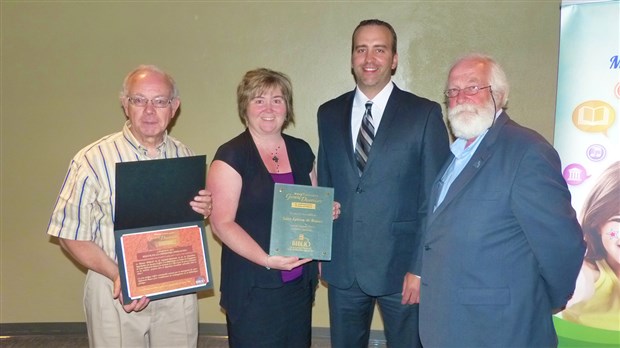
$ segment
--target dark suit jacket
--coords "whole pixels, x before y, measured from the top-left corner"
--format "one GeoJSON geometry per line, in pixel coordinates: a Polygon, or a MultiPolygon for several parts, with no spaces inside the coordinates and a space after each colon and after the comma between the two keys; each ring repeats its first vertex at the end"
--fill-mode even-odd
{"type": "MultiPolygon", "coordinates": [[[[502,113],[484,138],[469,162],[450,187],[444,200],[434,213],[429,214],[425,232],[420,309],[420,335],[424,347],[527,347],[556,346],[557,340],[552,321],[552,309],[564,306],[572,293],[584,254],[582,233],[571,204],[571,197],[561,173],[561,164],[558,154],[548,142],[538,134],[511,121],[506,113],[502,113]]],[[[430,202],[437,202],[438,191],[435,185],[430,202]]],[[[449,158],[437,179],[442,176],[452,158],[449,158]]]]}
{"type": "Polygon", "coordinates": [[[359,176],[354,157],[353,141],[351,137],[351,111],[355,91],[349,92],[320,106],[318,113],[319,144],[318,167],[319,185],[335,188],[335,200],[342,204],[341,216],[333,222],[332,260],[322,264],[322,276],[331,286],[346,289],[356,280],[363,291],[372,296],[386,295],[401,292],[405,272],[420,273],[419,264],[416,258],[421,239],[419,224],[423,215],[422,204],[430,192],[432,182],[449,153],[449,139],[442,118],[440,106],[436,103],[401,90],[394,86],[375,137],[363,175],[359,176]]]}

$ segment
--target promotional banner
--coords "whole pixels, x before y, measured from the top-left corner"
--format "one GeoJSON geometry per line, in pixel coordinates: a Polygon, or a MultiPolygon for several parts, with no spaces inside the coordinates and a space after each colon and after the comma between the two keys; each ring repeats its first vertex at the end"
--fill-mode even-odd
{"type": "Polygon", "coordinates": [[[572,202],[581,223],[587,247],[585,258],[576,286],[574,295],[565,309],[554,317],[560,346],[603,347],[620,346],[620,237],[620,127],[617,120],[620,107],[620,1],[563,1],[561,8],[561,27],[556,116],[554,144],[562,159],[563,174],[572,194],[572,202]]]}

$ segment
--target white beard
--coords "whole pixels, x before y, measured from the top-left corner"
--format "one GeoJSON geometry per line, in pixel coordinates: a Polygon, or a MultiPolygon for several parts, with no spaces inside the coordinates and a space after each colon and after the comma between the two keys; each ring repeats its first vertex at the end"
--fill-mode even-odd
{"type": "Polygon", "coordinates": [[[478,106],[471,104],[463,104],[457,105],[448,110],[448,118],[451,130],[455,137],[467,140],[477,137],[492,126],[495,115],[495,109],[494,105],[491,101],[484,106],[478,106]]]}

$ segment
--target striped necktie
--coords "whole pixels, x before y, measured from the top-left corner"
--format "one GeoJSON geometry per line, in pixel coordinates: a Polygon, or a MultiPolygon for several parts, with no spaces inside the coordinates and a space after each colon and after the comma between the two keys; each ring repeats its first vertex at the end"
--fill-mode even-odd
{"type": "Polygon", "coordinates": [[[359,131],[356,143],[355,152],[356,163],[360,174],[361,175],[367,162],[371,146],[374,139],[374,133],[375,135],[374,127],[372,123],[372,113],[371,115],[372,102],[368,101],[365,105],[365,111],[359,131]]]}

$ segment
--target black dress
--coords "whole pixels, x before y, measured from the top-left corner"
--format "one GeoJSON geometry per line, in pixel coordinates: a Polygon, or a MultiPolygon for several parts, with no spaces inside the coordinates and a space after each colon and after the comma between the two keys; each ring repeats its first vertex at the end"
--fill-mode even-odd
{"type": "MultiPolygon", "coordinates": [[[[247,128],[243,133],[219,147],[213,160],[220,160],[231,166],[242,177],[242,187],[235,222],[240,226],[268,253],[269,248],[274,186],[273,179],[264,164],[247,128]]],[[[240,256],[223,244],[221,263],[221,297],[220,304],[226,311],[228,321],[234,323],[243,316],[251,300],[250,294],[253,288],[270,289],[281,289],[284,285],[279,270],[269,270],[240,256]]],[[[303,140],[283,134],[289,160],[292,170],[295,184],[311,185],[309,174],[313,168],[315,157],[309,145],[303,140]]],[[[316,262],[311,262],[304,265],[303,275],[300,282],[312,288],[310,294],[312,302],[318,279],[318,267],[316,262]]],[[[270,308],[263,309],[269,314],[270,308]]]]}

